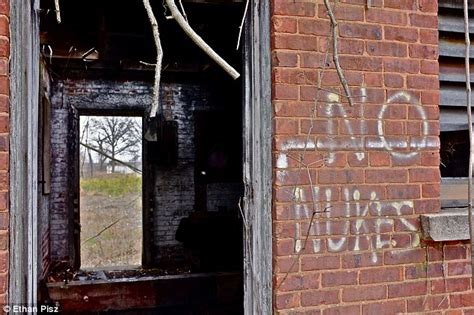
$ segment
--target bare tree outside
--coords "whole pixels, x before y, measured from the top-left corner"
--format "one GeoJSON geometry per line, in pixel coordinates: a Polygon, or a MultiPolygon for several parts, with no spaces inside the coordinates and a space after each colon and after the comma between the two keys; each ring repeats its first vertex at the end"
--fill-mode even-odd
{"type": "Polygon", "coordinates": [[[142,163],[142,117],[96,116],[80,116],[80,123],[80,211],[81,233],[81,268],[92,268],[134,266],[141,266],[142,244],[142,179],[141,175],[142,163]]]}

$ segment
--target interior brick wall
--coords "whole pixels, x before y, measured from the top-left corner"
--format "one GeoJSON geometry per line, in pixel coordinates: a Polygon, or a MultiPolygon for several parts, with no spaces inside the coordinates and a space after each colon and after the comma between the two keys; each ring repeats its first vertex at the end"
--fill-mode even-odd
{"type": "Polygon", "coordinates": [[[349,106],[335,70],[331,52],[326,66],[326,49],[331,49],[330,24],[323,1],[303,1],[272,0],[272,53],[274,128],[274,311],[281,314],[388,314],[435,311],[439,313],[460,314],[474,306],[474,295],[471,291],[470,257],[467,243],[429,243],[420,239],[420,214],[439,211],[439,107],[437,0],[372,0],[372,8],[366,8],[366,0],[338,0],[335,9],[339,32],[339,58],[353,96],[354,106],[349,106]],[[318,90],[319,74],[322,78],[318,90]]]}

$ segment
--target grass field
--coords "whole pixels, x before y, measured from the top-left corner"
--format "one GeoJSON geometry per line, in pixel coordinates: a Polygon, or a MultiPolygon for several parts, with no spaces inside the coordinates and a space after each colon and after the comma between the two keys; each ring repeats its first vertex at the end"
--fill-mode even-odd
{"type": "Polygon", "coordinates": [[[137,266],[141,265],[142,245],[142,214],[141,177],[133,174],[102,174],[91,178],[81,178],[80,218],[81,226],[81,268],[97,268],[119,266],[137,266]]]}

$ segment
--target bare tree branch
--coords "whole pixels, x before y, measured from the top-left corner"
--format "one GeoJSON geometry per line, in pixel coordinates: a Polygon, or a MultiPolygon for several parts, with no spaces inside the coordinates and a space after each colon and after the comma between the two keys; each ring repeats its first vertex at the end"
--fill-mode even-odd
{"type": "Polygon", "coordinates": [[[189,23],[188,20],[185,10],[183,5],[182,0],[178,0],[180,7],[181,10],[184,18],[186,21],[187,22],[189,23]]]}
{"type": "Polygon", "coordinates": [[[324,3],[328,12],[330,18],[332,31],[333,51],[333,59],[339,79],[343,87],[350,106],[354,106],[353,102],[350,89],[339,61],[338,48],[338,26],[336,18],[332,9],[329,3],[329,0],[324,0],[324,3]]]}
{"type": "Polygon", "coordinates": [[[60,9],[59,0],[55,0],[54,2],[55,6],[55,10],[57,22],[59,25],[61,22],[61,13],[60,9]]]}
{"type": "Polygon", "coordinates": [[[234,79],[240,78],[240,74],[221,57],[193,30],[178,9],[174,1],[175,0],[166,0],[166,3],[173,17],[186,34],[190,37],[195,44],[199,47],[212,59],[222,68],[234,79]]]}
{"type": "Polygon", "coordinates": [[[242,19],[241,23],[239,27],[239,32],[238,37],[236,50],[238,50],[240,46],[240,43],[244,26],[246,19],[247,14],[249,6],[250,0],[247,0],[246,3],[242,19]]]}
{"type": "Polygon", "coordinates": [[[134,166],[128,163],[117,159],[112,157],[106,153],[97,148],[96,148],[85,143],[80,142],[80,145],[84,146],[86,148],[96,152],[113,161],[123,165],[129,168],[133,171],[139,174],[142,174],[142,171],[134,166]]]}
{"type": "Polygon", "coordinates": [[[159,106],[160,86],[162,66],[163,51],[162,49],[160,36],[158,26],[157,20],[154,14],[149,0],[142,0],[149,19],[152,27],[153,35],[157,52],[157,60],[155,66],[155,73],[153,93],[153,99],[151,108],[150,113],[150,117],[155,117],[157,113],[159,106]]]}

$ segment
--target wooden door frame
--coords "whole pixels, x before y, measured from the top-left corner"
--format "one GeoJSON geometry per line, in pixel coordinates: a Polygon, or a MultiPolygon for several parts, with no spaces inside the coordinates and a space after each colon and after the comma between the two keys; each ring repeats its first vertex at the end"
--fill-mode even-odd
{"type": "Polygon", "coordinates": [[[244,182],[245,186],[244,211],[246,223],[244,251],[244,311],[246,315],[255,314],[272,314],[272,152],[272,113],[271,90],[271,62],[270,39],[270,0],[251,0],[249,13],[246,26],[246,36],[244,52],[244,109],[244,182]]]}

